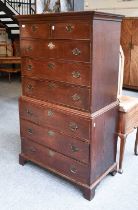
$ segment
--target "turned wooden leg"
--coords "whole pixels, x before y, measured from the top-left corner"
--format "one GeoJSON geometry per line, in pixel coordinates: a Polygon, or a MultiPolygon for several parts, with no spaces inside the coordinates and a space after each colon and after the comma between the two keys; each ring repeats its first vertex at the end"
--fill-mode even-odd
{"type": "Polygon", "coordinates": [[[24,166],[27,161],[20,153],[19,158],[19,164],[23,166],[24,166]]]}
{"type": "Polygon", "coordinates": [[[119,171],[118,171],[121,175],[123,172],[122,167],[124,156],[125,146],[127,135],[122,135],[124,134],[120,135],[120,151],[119,164],[119,171]]]}
{"type": "Polygon", "coordinates": [[[95,187],[92,189],[84,187],[83,188],[83,194],[86,199],[90,201],[94,198],[95,194],[95,188],[97,187],[95,187]]]}
{"type": "Polygon", "coordinates": [[[137,129],[136,138],[134,151],[135,155],[138,155],[138,127],[137,129]]]}

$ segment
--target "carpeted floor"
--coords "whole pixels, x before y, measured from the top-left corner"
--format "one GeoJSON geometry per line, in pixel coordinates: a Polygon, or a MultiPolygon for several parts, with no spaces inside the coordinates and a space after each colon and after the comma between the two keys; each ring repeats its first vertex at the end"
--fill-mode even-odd
{"type": "MultiPolygon", "coordinates": [[[[61,178],[31,163],[27,164],[23,167],[18,164],[18,156],[20,152],[19,122],[18,109],[18,97],[20,94],[20,83],[18,80],[14,80],[10,85],[6,78],[5,81],[0,80],[0,210],[91,210],[138,210],[138,157],[134,155],[133,149],[134,145],[135,132],[128,136],[126,147],[124,165],[124,172],[122,175],[118,174],[114,177],[110,176],[110,175],[105,178],[96,189],[96,197],[90,202],[84,199],[80,190],[75,186],[61,178]]],[[[138,97],[138,93],[125,91],[124,93],[138,97]]]]}

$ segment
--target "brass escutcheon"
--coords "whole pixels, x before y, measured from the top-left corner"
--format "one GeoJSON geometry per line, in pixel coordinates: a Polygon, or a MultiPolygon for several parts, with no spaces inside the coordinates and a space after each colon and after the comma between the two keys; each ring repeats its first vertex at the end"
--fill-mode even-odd
{"type": "Polygon", "coordinates": [[[50,130],[48,132],[48,136],[52,136],[51,137],[55,136],[55,132],[50,130]]]}
{"type": "Polygon", "coordinates": [[[52,70],[55,68],[55,64],[53,63],[48,63],[48,67],[51,71],[52,70]]]}
{"type": "Polygon", "coordinates": [[[51,150],[49,150],[48,153],[49,156],[52,157],[55,155],[55,152],[51,150]]]}
{"type": "Polygon", "coordinates": [[[28,46],[27,49],[27,51],[32,51],[32,47],[30,46],[28,46]]]}
{"type": "Polygon", "coordinates": [[[32,90],[33,86],[30,84],[28,84],[27,88],[30,90],[32,90]]]}
{"type": "Polygon", "coordinates": [[[70,172],[72,172],[74,174],[78,173],[77,172],[77,170],[75,166],[71,166],[70,168],[70,172]]]}
{"type": "Polygon", "coordinates": [[[73,145],[71,145],[71,151],[74,152],[78,152],[79,150],[79,148],[73,145]]]}
{"type": "Polygon", "coordinates": [[[73,78],[80,78],[80,72],[78,71],[73,71],[72,74],[73,78]]]}
{"type": "Polygon", "coordinates": [[[50,117],[52,117],[54,114],[52,110],[48,110],[47,116],[48,115],[50,117]]]}
{"type": "Polygon", "coordinates": [[[30,110],[26,109],[28,110],[26,111],[28,115],[32,116],[33,114],[30,110]]]}
{"type": "Polygon", "coordinates": [[[28,131],[29,134],[33,134],[33,132],[31,128],[29,128],[28,131]]]}
{"type": "Polygon", "coordinates": [[[70,130],[74,132],[78,129],[78,125],[74,122],[70,122],[69,125],[70,130]]]}
{"type": "Polygon", "coordinates": [[[79,101],[80,100],[80,96],[78,94],[74,94],[72,97],[73,101],[79,101]]]}
{"type": "Polygon", "coordinates": [[[34,25],[32,25],[32,31],[35,32],[38,28],[38,26],[34,25]]]}
{"type": "Polygon", "coordinates": [[[30,64],[28,64],[27,69],[29,71],[33,70],[32,69],[32,65],[30,64]]]}
{"type": "Polygon", "coordinates": [[[66,28],[67,32],[72,32],[74,28],[74,26],[70,24],[66,25],[66,28]]]}
{"type": "Polygon", "coordinates": [[[56,47],[55,46],[51,41],[48,45],[48,47],[51,51],[52,50],[56,47]]]}
{"type": "Polygon", "coordinates": [[[81,51],[77,48],[76,48],[72,50],[73,55],[77,56],[81,54],[81,51]]]}

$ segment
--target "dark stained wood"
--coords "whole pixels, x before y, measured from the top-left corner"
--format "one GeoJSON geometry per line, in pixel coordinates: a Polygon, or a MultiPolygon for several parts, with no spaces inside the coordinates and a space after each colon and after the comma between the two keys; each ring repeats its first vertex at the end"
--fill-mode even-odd
{"type": "Polygon", "coordinates": [[[37,143],[45,146],[63,154],[78,160],[84,163],[88,163],[89,161],[89,144],[78,140],[76,139],[61,133],[49,127],[41,127],[32,123],[28,121],[20,119],[21,133],[21,137],[31,140],[37,143]]]}
{"type": "Polygon", "coordinates": [[[24,24],[20,25],[20,28],[21,38],[31,37],[32,38],[38,38],[47,39],[49,37],[50,31],[49,24],[45,24],[47,23],[43,24],[39,23],[40,24],[35,23],[35,24],[30,23],[30,24],[28,23],[26,24],[24,24]]]}
{"type": "Polygon", "coordinates": [[[117,126],[118,116],[117,114],[118,110],[118,106],[115,106],[115,107],[111,109],[108,111],[106,111],[99,116],[97,117],[93,117],[92,124],[92,134],[93,138],[92,139],[90,151],[91,169],[91,184],[102,174],[112,165],[114,164],[116,160],[117,138],[117,126]],[[104,162],[104,164],[99,164],[102,162],[104,162]],[[98,153],[98,157],[97,155],[98,153]]]}
{"type": "Polygon", "coordinates": [[[27,38],[27,37],[47,39],[51,37],[49,36],[52,36],[52,39],[77,39],[90,39],[90,34],[91,30],[90,25],[87,21],[82,21],[81,24],[79,20],[71,21],[68,20],[65,24],[65,22],[52,22],[48,24],[44,23],[38,23],[33,24],[29,23],[25,24],[22,24],[20,28],[21,28],[21,37],[23,38],[27,38]],[[84,29],[85,27],[85,31],[84,29]]]}
{"type": "Polygon", "coordinates": [[[52,23],[51,26],[51,35],[54,40],[54,38],[57,39],[67,39],[65,38],[70,39],[90,39],[91,35],[90,32],[91,34],[91,27],[88,21],[81,21],[77,20],[75,21],[68,21],[65,23],[66,22],[61,23],[61,22],[59,23],[55,22],[57,23],[52,23]],[[84,29],[85,27],[85,31],[84,29]]]}
{"type": "Polygon", "coordinates": [[[48,101],[57,104],[61,104],[66,106],[73,107],[77,109],[80,109],[88,111],[90,110],[90,91],[88,88],[84,87],[82,87],[72,86],[65,83],[63,83],[52,81],[46,80],[46,81],[27,79],[29,78],[22,78],[23,90],[23,94],[26,96],[30,97],[44,101],[48,101]],[[39,88],[41,85],[41,89],[39,88]],[[87,99],[87,100],[84,99],[88,98],[87,99]]]}
{"type": "Polygon", "coordinates": [[[132,20],[128,21],[128,20],[123,19],[122,23],[121,32],[121,43],[125,57],[124,70],[124,77],[123,84],[125,85],[129,84],[130,78],[130,71],[131,55],[131,47],[132,31],[132,20]]]}
{"type": "Polygon", "coordinates": [[[57,40],[49,40],[43,41],[45,40],[39,40],[39,42],[37,42],[34,40],[22,40],[21,45],[21,56],[23,57],[27,56],[32,57],[40,57],[48,59],[50,58],[59,59],[65,59],[69,60],[80,61],[89,62],[90,60],[90,42],[88,41],[69,41],[63,40],[65,41],[57,40]],[[75,56],[75,52],[73,53],[76,49],[78,50],[78,55],[76,51],[76,55],[75,56]]]}
{"type": "Polygon", "coordinates": [[[22,79],[23,95],[19,100],[20,108],[21,136],[22,144],[20,159],[20,164],[24,165],[26,161],[31,161],[77,184],[82,190],[86,199],[91,200],[95,194],[95,188],[106,175],[116,171],[116,150],[117,140],[116,131],[118,107],[117,95],[119,58],[120,32],[121,16],[90,11],[92,12],[72,12],[36,15],[28,16],[17,16],[21,27],[21,45],[22,67],[22,79]]]}
{"type": "Polygon", "coordinates": [[[20,115],[22,119],[28,120],[38,125],[46,127],[50,127],[56,130],[60,130],[68,135],[72,136],[73,137],[77,137],[84,141],[89,141],[91,137],[90,130],[90,119],[87,118],[83,116],[73,113],[71,113],[71,110],[63,109],[62,110],[57,108],[57,106],[46,103],[40,103],[36,101],[29,99],[28,100],[24,97],[20,99],[20,115]]]}
{"type": "Polygon", "coordinates": [[[85,164],[80,163],[80,162],[67,157],[48,148],[35,143],[36,142],[30,141],[28,140],[23,138],[22,141],[22,153],[25,155],[26,159],[39,163],[39,162],[45,165],[45,167],[53,168],[55,170],[65,175],[70,177],[75,180],[79,181],[85,184],[89,183],[89,167],[85,164]]]}
{"type": "Polygon", "coordinates": [[[30,16],[28,15],[24,15],[16,16],[20,24],[27,23],[31,23],[33,24],[37,22],[38,23],[42,22],[42,21],[50,23],[54,21],[54,23],[58,21],[59,21],[67,23],[66,21],[73,20],[82,20],[82,21],[86,20],[87,22],[93,19],[105,20],[110,21],[114,21],[121,22],[123,17],[122,15],[119,15],[108,13],[93,11],[81,11],[77,12],[64,12],[58,13],[40,14],[32,15],[30,20],[30,16]]]}
{"type": "Polygon", "coordinates": [[[119,58],[119,50],[118,46],[120,45],[120,24],[117,23],[119,22],[110,22],[97,20],[93,20],[93,53],[92,60],[93,58],[92,75],[92,88],[92,101],[92,105],[91,109],[93,113],[94,112],[111,103],[117,100],[117,86],[118,80],[119,58]]]}
{"type": "Polygon", "coordinates": [[[121,40],[121,44],[124,52],[125,59],[124,72],[124,81],[123,83],[124,87],[131,88],[129,89],[134,89],[138,90],[138,70],[137,72],[138,66],[138,61],[137,63],[138,57],[138,28],[137,30],[138,23],[138,19],[136,18],[124,18],[122,22],[121,40]]]}
{"type": "Polygon", "coordinates": [[[89,63],[79,62],[78,62],[56,61],[52,59],[46,60],[48,59],[33,59],[23,58],[22,61],[22,75],[32,78],[39,78],[40,80],[45,79],[58,81],[62,81],[68,83],[85,86],[90,86],[90,69],[91,67],[89,63]],[[39,68],[39,72],[38,70],[39,68]]]}
{"type": "Polygon", "coordinates": [[[130,71],[130,80],[129,85],[131,86],[138,87],[138,20],[136,21],[137,20],[133,20],[132,23],[133,23],[132,26],[132,45],[131,56],[130,71]]]}

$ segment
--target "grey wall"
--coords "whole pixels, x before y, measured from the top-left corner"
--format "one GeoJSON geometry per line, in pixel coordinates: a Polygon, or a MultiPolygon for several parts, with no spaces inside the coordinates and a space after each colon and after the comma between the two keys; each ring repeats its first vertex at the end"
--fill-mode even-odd
{"type": "Polygon", "coordinates": [[[77,11],[83,11],[84,9],[84,0],[74,0],[74,10],[77,11]]]}

